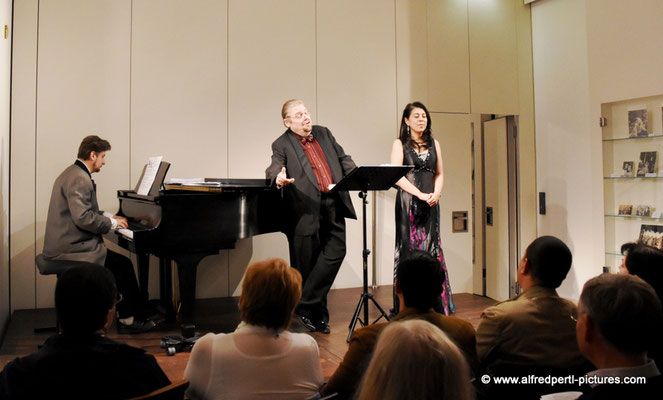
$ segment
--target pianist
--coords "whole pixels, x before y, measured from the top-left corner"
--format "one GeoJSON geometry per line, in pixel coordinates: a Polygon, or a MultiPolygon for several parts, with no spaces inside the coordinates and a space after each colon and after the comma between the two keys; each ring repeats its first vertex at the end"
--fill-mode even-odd
{"type": "Polygon", "coordinates": [[[118,333],[140,333],[151,329],[156,324],[149,320],[138,320],[137,315],[141,298],[135,273],[131,260],[106,248],[103,242],[102,234],[118,227],[127,228],[127,220],[122,217],[100,212],[96,194],[96,186],[91,177],[92,173],[99,172],[105,162],[106,153],[112,148],[109,142],[96,136],[87,136],[82,140],[78,152],[78,159],[61,173],[53,185],[47,219],[43,253],[46,259],[80,261],[100,264],[112,271],[123,299],[117,306],[118,316],[118,333]]]}
{"type": "Polygon", "coordinates": [[[310,331],[329,333],[329,313],[327,307],[327,295],[346,254],[345,233],[345,218],[357,219],[348,192],[334,193],[329,192],[329,185],[337,183],[356,166],[352,159],[336,141],[328,128],[312,124],[310,115],[302,100],[287,100],[282,108],[283,123],[289,129],[272,143],[272,161],[265,174],[275,185],[283,190],[286,225],[284,229],[289,241],[290,264],[299,270],[303,279],[302,297],[295,311],[300,322],[310,331]]]}

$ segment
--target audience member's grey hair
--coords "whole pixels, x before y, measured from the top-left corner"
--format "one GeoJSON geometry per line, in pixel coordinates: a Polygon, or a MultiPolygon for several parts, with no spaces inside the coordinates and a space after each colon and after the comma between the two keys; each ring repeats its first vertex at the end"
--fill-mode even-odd
{"type": "Polygon", "coordinates": [[[659,331],[663,318],[663,314],[661,302],[651,286],[639,277],[631,275],[613,274],[603,274],[589,280],[584,286],[580,299],[580,311],[589,315],[590,319],[598,328],[604,338],[618,350],[627,354],[638,355],[645,353],[650,349],[655,340],[660,340],[659,331]]]}
{"type": "Polygon", "coordinates": [[[467,400],[472,398],[469,368],[461,352],[453,342],[442,330],[426,321],[420,320],[410,320],[390,323],[380,335],[375,351],[358,391],[358,400],[368,400],[447,399],[467,400]]]}

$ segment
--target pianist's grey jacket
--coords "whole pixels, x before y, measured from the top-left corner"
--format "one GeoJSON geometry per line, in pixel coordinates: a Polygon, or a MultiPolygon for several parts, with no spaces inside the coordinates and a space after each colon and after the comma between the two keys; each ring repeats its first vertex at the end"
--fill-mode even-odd
{"type": "Polygon", "coordinates": [[[47,219],[43,255],[48,258],[63,260],[85,261],[104,265],[106,254],[106,249],[103,243],[102,234],[108,232],[111,228],[111,221],[99,211],[95,188],[88,169],[81,161],[77,160],[75,164],[65,169],[55,181],[52,191],[47,219]]]}

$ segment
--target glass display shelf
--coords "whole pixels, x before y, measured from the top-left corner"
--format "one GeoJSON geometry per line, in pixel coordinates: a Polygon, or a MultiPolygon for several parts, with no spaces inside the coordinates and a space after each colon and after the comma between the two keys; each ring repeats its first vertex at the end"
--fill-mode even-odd
{"type": "Polygon", "coordinates": [[[624,255],[620,253],[616,252],[606,252],[605,255],[614,256],[618,256],[623,257],[624,255]]]}
{"type": "Polygon", "coordinates": [[[629,180],[633,179],[640,180],[648,180],[659,179],[663,179],[663,176],[658,176],[646,177],[642,176],[638,177],[637,175],[636,177],[618,176],[614,177],[610,176],[604,176],[603,179],[606,180],[629,180]]]}
{"type": "Polygon", "coordinates": [[[663,138],[663,134],[651,134],[653,135],[643,136],[626,137],[610,138],[605,138],[604,137],[603,142],[613,142],[618,141],[633,140],[654,139],[659,138],[663,138]]]}
{"type": "Polygon", "coordinates": [[[659,218],[649,217],[645,216],[627,215],[607,214],[603,215],[606,217],[619,218],[628,219],[649,220],[659,220],[663,221],[663,217],[659,218]]]}

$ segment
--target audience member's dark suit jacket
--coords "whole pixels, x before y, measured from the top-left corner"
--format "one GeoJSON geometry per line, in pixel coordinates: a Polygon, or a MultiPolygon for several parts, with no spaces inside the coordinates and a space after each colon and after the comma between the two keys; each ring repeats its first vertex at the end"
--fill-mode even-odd
{"type": "Polygon", "coordinates": [[[170,381],[158,365],[154,357],[137,348],[94,334],[83,337],[69,337],[65,335],[57,335],[48,339],[39,351],[25,357],[15,359],[6,365],[0,375],[0,398],[5,399],[124,399],[139,396],[168,385],[170,381]]]}
{"type": "MultiPolygon", "coordinates": [[[[350,398],[356,391],[369,363],[380,333],[387,327],[389,323],[380,323],[366,326],[354,332],[351,337],[348,350],[339,366],[323,389],[323,394],[338,393],[340,399],[350,398]]],[[[427,321],[438,327],[450,337],[464,354],[473,375],[478,363],[476,349],[475,331],[472,325],[468,322],[452,316],[446,316],[438,313],[431,309],[425,312],[411,308],[404,308],[391,321],[395,322],[415,319],[427,321]]]]}
{"type": "Polygon", "coordinates": [[[83,261],[103,265],[106,257],[106,249],[101,234],[109,231],[112,225],[110,219],[102,215],[98,206],[96,193],[91,176],[86,166],[78,159],[74,164],[65,169],[58,177],[53,186],[48,213],[43,252],[45,257],[61,260],[83,261]]]}
{"type": "MultiPolygon", "coordinates": [[[[318,183],[307,157],[295,134],[288,130],[272,143],[272,157],[271,164],[266,170],[266,177],[274,182],[282,167],[286,167],[288,178],[295,178],[294,183],[287,186],[283,189],[286,230],[287,237],[313,235],[319,228],[319,219],[321,194],[318,183]]],[[[333,176],[335,184],[337,183],[356,166],[351,157],[345,153],[342,147],[338,144],[328,128],[321,126],[313,125],[312,134],[319,143],[325,155],[333,176]]],[[[341,214],[348,218],[356,219],[356,214],[347,191],[339,193],[342,204],[341,214]]]]}

